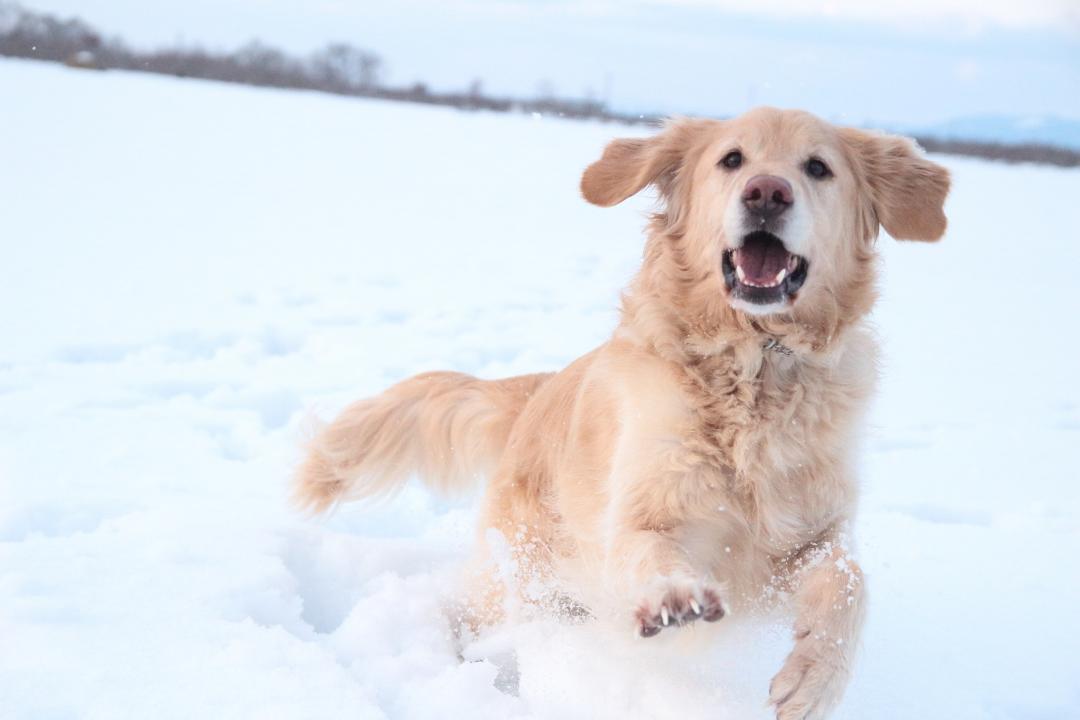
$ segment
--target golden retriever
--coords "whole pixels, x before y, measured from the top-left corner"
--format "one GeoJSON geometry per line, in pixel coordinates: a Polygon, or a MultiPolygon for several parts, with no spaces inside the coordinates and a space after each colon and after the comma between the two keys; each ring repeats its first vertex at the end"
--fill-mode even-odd
{"type": "Polygon", "coordinates": [[[875,380],[876,347],[863,322],[874,301],[879,226],[898,239],[934,241],[944,233],[949,175],[906,139],[833,126],[805,112],[759,108],[733,120],[676,119],[651,138],[613,140],[583,175],[580,189],[588,202],[610,207],[653,184],[662,204],[650,220],[642,267],[623,296],[620,322],[609,341],[559,372],[488,381],[446,371],[419,375],[349,407],[314,438],[295,482],[299,503],[320,512],[343,500],[387,494],[416,472],[438,489],[453,489],[487,476],[476,563],[470,573],[470,619],[476,625],[499,622],[508,606],[568,594],[593,614],[631,625],[642,638],[695,621],[717,621],[729,612],[753,611],[784,597],[794,601],[794,647],[768,690],[778,718],[822,718],[842,695],[862,621],[865,587],[845,532],[857,495],[852,444],[875,380]],[[512,571],[497,570],[493,557],[508,549],[512,571]]]}

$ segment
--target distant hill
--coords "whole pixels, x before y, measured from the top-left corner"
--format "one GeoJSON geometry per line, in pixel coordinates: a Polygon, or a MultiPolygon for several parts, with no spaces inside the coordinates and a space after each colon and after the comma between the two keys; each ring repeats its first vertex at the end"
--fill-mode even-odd
{"type": "Polygon", "coordinates": [[[1019,116],[982,115],[962,117],[930,126],[904,128],[905,132],[925,137],[930,137],[946,140],[971,140],[983,142],[1014,144],[1036,144],[1057,146],[1080,150],[1080,120],[1051,116],[1019,116]]]}

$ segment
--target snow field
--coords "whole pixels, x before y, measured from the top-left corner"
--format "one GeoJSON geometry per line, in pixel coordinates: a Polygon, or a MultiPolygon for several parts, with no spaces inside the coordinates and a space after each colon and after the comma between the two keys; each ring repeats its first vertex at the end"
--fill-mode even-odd
{"type": "MultiPolygon", "coordinates": [[[[781,619],[736,619],[643,643],[594,624],[525,623],[456,656],[440,607],[474,534],[469,500],[441,501],[412,485],[390,503],[348,507],[320,522],[296,517],[283,501],[308,423],[412,373],[443,367],[489,377],[559,368],[606,339],[615,322],[618,292],[638,265],[646,197],[608,211],[590,207],[576,195],[579,173],[623,127],[454,111],[133,75],[89,72],[0,60],[0,135],[8,141],[0,171],[0,196],[6,199],[0,236],[0,583],[0,718],[254,717],[263,718],[765,718],[766,687],[789,642],[781,619]],[[511,668],[516,657],[517,695],[499,690],[511,668]]],[[[1066,718],[1080,715],[1078,600],[1080,384],[1076,376],[1076,296],[1068,274],[1080,259],[1076,219],[1046,201],[1080,193],[1078,172],[940,158],[955,173],[948,236],[936,246],[882,242],[885,276],[876,322],[885,346],[883,380],[863,452],[864,492],[857,532],[871,603],[861,655],[839,718],[1066,718]]]]}

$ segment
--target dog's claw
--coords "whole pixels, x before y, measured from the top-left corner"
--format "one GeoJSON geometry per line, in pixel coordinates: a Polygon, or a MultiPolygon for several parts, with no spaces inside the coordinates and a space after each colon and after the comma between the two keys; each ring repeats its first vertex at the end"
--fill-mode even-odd
{"type": "Polygon", "coordinates": [[[668,628],[685,626],[700,621],[714,622],[724,616],[725,612],[721,598],[722,587],[707,583],[684,582],[679,584],[673,583],[667,587],[662,586],[657,594],[638,605],[635,611],[638,633],[642,637],[651,637],[668,628]]]}

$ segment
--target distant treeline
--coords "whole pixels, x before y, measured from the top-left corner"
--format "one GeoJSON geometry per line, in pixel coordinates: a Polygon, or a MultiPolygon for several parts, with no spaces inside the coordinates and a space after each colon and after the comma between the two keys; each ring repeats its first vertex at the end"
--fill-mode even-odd
{"type": "Polygon", "coordinates": [[[606,112],[604,104],[595,100],[549,97],[522,99],[496,97],[483,93],[480,81],[474,81],[465,91],[433,91],[421,83],[399,88],[387,85],[381,80],[382,60],[376,53],[343,43],[335,43],[307,57],[295,57],[255,40],[235,51],[227,53],[213,52],[197,47],[177,47],[147,51],[134,50],[118,39],[105,38],[96,29],[79,19],[62,20],[48,14],[33,12],[15,5],[0,2],[0,55],[58,62],[87,69],[121,69],[269,87],[314,90],[343,95],[378,98],[502,112],[535,112],[574,118],[601,118],[622,119],[606,112]]]}
{"type": "MultiPolygon", "coordinates": [[[[375,52],[337,42],[307,57],[295,57],[255,40],[231,53],[211,52],[198,47],[177,47],[148,51],[134,50],[118,39],[105,37],[80,19],[61,19],[0,1],[0,55],[56,62],[87,69],[121,69],[268,87],[314,90],[336,94],[448,106],[462,109],[533,113],[569,118],[594,119],[637,125],[657,125],[663,118],[659,115],[622,114],[609,109],[604,102],[595,99],[562,98],[552,95],[528,99],[492,96],[484,93],[478,79],[463,91],[434,91],[421,83],[403,87],[389,86],[382,81],[383,62],[375,52]]],[[[1080,167],[1080,151],[1042,144],[1007,144],[924,137],[916,138],[927,151],[1010,162],[1029,162],[1069,167],[1080,167]]]]}

